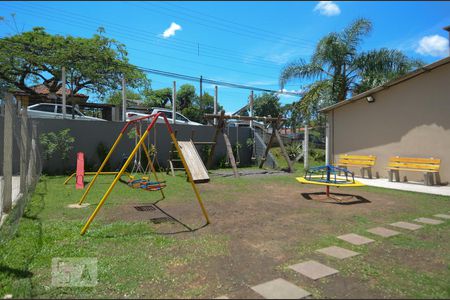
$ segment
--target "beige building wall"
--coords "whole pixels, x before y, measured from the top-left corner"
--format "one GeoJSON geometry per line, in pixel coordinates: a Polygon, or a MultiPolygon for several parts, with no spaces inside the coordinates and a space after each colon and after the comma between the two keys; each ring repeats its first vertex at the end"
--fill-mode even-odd
{"type": "MultiPolygon", "coordinates": [[[[328,113],[329,121],[332,114],[334,114],[331,136],[331,151],[335,162],[338,154],[345,154],[376,155],[377,159],[373,174],[383,178],[388,178],[386,167],[390,156],[421,157],[432,157],[441,159],[441,179],[443,183],[450,181],[450,64],[448,63],[437,68],[373,94],[376,102],[368,103],[365,98],[336,108],[328,113]]],[[[423,173],[399,171],[401,180],[406,176],[408,180],[423,181],[423,173]]],[[[351,168],[355,173],[359,175],[359,169],[351,168]]]]}

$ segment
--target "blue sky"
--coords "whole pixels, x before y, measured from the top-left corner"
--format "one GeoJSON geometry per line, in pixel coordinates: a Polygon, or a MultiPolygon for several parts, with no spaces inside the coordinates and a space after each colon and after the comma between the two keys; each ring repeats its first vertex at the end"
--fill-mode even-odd
{"type": "MultiPolygon", "coordinates": [[[[18,30],[28,31],[35,26],[45,27],[49,33],[90,37],[100,25],[106,29],[106,36],[119,40],[127,46],[130,62],[139,66],[172,72],[264,88],[278,90],[278,79],[282,65],[299,58],[308,59],[317,41],[327,33],[341,30],[357,17],[364,17],[373,21],[373,30],[362,46],[362,50],[385,47],[403,50],[408,56],[420,58],[429,64],[448,55],[448,34],[441,28],[450,24],[450,2],[385,2],[381,1],[371,2],[308,1],[298,2],[269,1],[265,2],[74,2],[4,2],[0,3],[0,16],[6,17],[15,12],[18,30]]],[[[219,101],[229,113],[247,104],[250,91],[224,87],[219,87],[219,101]]],[[[149,74],[154,89],[171,86],[174,79],[149,74]]],[[[12,23],[1,22],[0,27],[0,36],[4,37],[17,32],[12,23]]],[[[305,82],[293,81],[285,88],[290,91],[299,91],[305,82]]],[[[282,96],[282,104],[299,100],[294,96],[282,96]]],[[[204,91],[213,94],[213,86],[204,85],[204,91]]],[[[177,80],[178,86],[186,82],[177,80]]],[[[198,88],[198,82],[193,84],[198,88]]]]}

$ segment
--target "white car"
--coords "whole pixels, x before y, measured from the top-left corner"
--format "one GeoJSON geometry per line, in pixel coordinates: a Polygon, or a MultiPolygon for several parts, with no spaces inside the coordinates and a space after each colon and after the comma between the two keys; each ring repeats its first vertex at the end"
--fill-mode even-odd
{"type": "MultiPolygon", "coordinates": [[[[35,104],[28,107],[27,110],[28,117],[33,118],[42,118],[59,119],[63,119],[62,108],[62,104],[42,103],[38,103],[40,104],[35,104]]],[[[96,121],[107,121],[100,118],[91,117],[87,116],[80,112],[77,108],[73,108],[69,105],[66,105],[66,119],[72,119],[72,112],[73,114],[73,119],[77,120],[96,121]]]]}
{"type": "MultiPolygon", "coordinates": [[[[163,112],[167,118],[170,124],[172,124],[173,118],[172,114],[172,110],[168,109],[160,108],[153,108],[149,110],[149,113],[146,113],[134,111],[127,111],[126,116],[126,120],[128,121],[141,117],[148,116],[152,114],[155,114],[159,112],[163,112]]],[[[176,112],[176,124],[195,125],[195,126],[202,125],[204,125],[203,124],[191,121],[180,113],[176,112]]],[[[158,117],[157,123],[163,123],[164,121],[162,117],[158,117]]]]}

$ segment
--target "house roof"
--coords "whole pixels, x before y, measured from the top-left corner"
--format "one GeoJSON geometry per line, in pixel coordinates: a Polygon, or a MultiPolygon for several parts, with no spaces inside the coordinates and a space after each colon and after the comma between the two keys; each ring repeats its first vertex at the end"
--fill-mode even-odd
{"type": "MultiPolygon", "coordinates": [[[[41,95],[49,95],[50,93],[49,89],[45,85],[41,84],[30,87],[38,94],[41,95]]],[[[88,98],[89,96],[80,93],[76,93],[73,97],[88,98]]],[[[13,93],[17,95],[28,95],[29,93],[22,91],[17,91],[13,93]]],[[[62,86],[56,93],[56,95],[61,96],[62,96],[62,86]]],[[[71,93],[70,89],[67,89],[66,87],[66,94],[69,96],[71,93]]]]}
{"type": "Polygon", "coordinates": [[[386,89],[390,87],[398,84],[418,76],[426,72],[432,71],[432,70],[444,65],[450,63],[450,56],[425,66],[417,69],[399,78],[390,81],[380,86],[371,89],[367,91],[354,96],[348,99],[322,109],[318,111],[324,113],[325,113],[345,105],[347,105],[356,101],[363,99],[368,96],[375,93],[386,89]]]}

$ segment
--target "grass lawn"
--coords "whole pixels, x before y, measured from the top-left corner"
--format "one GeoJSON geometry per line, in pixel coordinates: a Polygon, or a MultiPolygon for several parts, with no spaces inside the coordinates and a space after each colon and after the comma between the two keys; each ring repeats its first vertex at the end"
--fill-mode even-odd
{"type": "Polygon", "coordinates": [[[366,229],[399,221],[410,221],[418,217],[431,217],[435,214],[450,212],[450,200],[446,197],[369,187],[351,188],[340,191],[361,196],[369,202],[342,205],[305,199],[305,193],[321,192],[324,188],[298,184],[294,177],[304,173],[299,164],[296,174],[213,178],[210,183],[198,185],[212,223],[205,228],[203,219],[190,187],[183,176],[165,177],[167,181],[166,199],[160,202],[160,193],[134,190],[121,183],[117,186],[84,237],[78,233],[113,178],[109,176],[101,177],[86,201],[92,205],[83,209],[69,209],[67,205],[77,202],[83,191],[75,190],[74,183],[64,186],[62,176],[42,177],[21,221],[16,236],[0,245],[0,296],[11,294],[15,297],[64,298],[124,298],[212,298],[224,295],[231,297],[259,298],[249,287],[280,277],[300,286],[312,293],[314,297],[342,298],[347,297],[450,298],[450,221],[437,225],[426,225],[415,232],[392,228],[403,234],[386,239],[367,233],[366,229]],[[51,283],[51,260],[56,257],[93,257],[98,259],[98,284],[94,287],[54,287],[51,283]],[[310,258],[340,270],[339,274],[313,282],[286,267],[310,258]],[[343,260],[326,257],[314,250],[334,245],[360,252],[359,256],[343,260]],[[377,241],[363,246],[353,246],[335,237],[350,232],[362,234],[377,241]],[[169,215],[175,221],[153,224],[151,219],[169,215]],[[155,203],[153,211],[138,211],[136,207],[155,203]]]}

